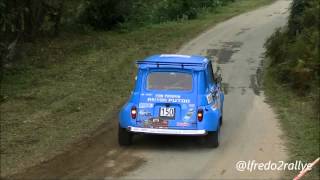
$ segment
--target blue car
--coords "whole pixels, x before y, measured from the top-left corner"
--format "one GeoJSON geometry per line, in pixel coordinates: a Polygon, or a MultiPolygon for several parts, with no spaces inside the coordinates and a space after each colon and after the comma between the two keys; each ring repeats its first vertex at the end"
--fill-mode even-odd
{"type": "Polygon", "coordinates": [[[222,123],[224,95],[221,89],[221,76],[213,73],[211,61],[202,56],[169,54],[151,56],[141,61],[137,61],[138,70],[134,89],[130,98],[127,103],[123,106],[119,114],[119,120],[118,141],[120,145],[131,145],[133,134],[181,135],[188,136],[202,136],[206,143],[210,147],[219,147],[219,134],[222,123]]]}

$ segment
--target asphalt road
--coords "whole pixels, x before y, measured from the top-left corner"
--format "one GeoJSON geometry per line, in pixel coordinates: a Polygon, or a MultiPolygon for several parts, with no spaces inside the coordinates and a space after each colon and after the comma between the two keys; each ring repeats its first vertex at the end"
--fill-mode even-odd
{"type": "Polygon", "coordinates": [[[215,66],[220,66],[222,70],[225,94],[224,117],[224,122],[221,133],[221,144],[219,148],[213,149],[199,148],[196,142],[191,138],[153,137],[146,137],[135,140],[134,152],[139,156],[144,158],[146,162],[141,167],[130,173],[125,177],[129,178],[148,179],[159,178],[163,179],[168,178],[183,178],[199,179],[197,178],[230,179],[241,178],[246,179],[251,178],[255,179],[262,178],[280,178],[282,171],[255,171],[251,172],[247,171],[237,171],[236,166],[237,161],[245,161],[254,160],[257,162],[276,162],[281,160],[285,161],[287,157],[278,122],[270,106],[264,102],[265,98],[260,88],[261,82],[261,65],[263,64],[264,42],[274,31],[278,27],[284,26],[287,22],[288,10],[290,3],[288,0],[280,0],[270,5],[238,16],[219,24],[191,41],[181,48],[178,53],[185,54],[200,54],[213,58],[215,62],[215,66]]]}
{"type": "Polygon", "coordinates": [[[9,178],[18,179],[81,179],[94,179],[103,177],[110,178],[119,177],[128,179],[239,179],[280,178],[282,171],[237,171],[236,166],[237,161],[244,161],[255,160],[256,162],[285,161],[287,157],[278,122],[270,106],[264,102],[265,98],[260,88],[261,68],[264,50],[263,45],[267,37],[271,35],[277,27],[285,26],[290,2],[286,0],[279,0],[271,5],[246,13],[223,22],[205,32],[182,47],[178,53],[185,54],[201,54],[214,59],[214,65],[221,67],[225,94],[224,115],[224,120],[221,132],[221,143],[217,149],[206,148],[200,145],[195,137],[149,136],[135,136],[133,147],[119,147],[117,143],[117,121],[102,125],[95,133],[72,146],[70,150],[47,161],[41,163],[9,178]]]}

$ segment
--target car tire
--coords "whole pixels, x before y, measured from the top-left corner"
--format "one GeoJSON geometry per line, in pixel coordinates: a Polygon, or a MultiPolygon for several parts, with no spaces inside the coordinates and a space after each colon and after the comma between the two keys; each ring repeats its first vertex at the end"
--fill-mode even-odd
{"type": "Polygon", "coordinates": [[[219,143],[220,136],[219,138],[220,134],[220,130],[219,129],[216,131],[212,132],[208,132],[208,134],[206,136],[206,145],[211,148],[216,148],[218,147],[220,142],[219,143]]]}
{"type": "Polygon", "coordinates": [[[118,142],[120,146],[128,146],[132,144],[132,135],[133,137],[132,133],[128,132],[125,128],[121,128],[119,124],[118,131],[118,142]]]}

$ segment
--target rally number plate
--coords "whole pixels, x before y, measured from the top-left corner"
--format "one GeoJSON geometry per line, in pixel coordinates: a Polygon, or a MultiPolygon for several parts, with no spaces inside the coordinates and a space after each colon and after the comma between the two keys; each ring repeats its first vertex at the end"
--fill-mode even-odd
{"type": "Polygon", "coordinates": [[[173,118],[175,117],[175,108],[165,107],[161,107],[160,110],[160,117],[173,118]]]}

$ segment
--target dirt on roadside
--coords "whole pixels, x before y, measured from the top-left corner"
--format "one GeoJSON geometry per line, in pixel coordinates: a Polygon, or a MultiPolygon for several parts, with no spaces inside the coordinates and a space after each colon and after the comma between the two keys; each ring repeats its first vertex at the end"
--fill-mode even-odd
{"type": "Polygon", "coordinates": [[[112,177],[117,177],[125,175],[125,173],[138,167],[145,162],[143,159],[129,153],[130,148],[123,148],[118,145],[117,140],[117,120],[111,120],[106,123],[102,124],[95,132],[76,143],[63,153],[53,158],[27,169],[23,172],[4,178],[5,179],[74,179],[72,178],[80,179],[112,177]]]}

